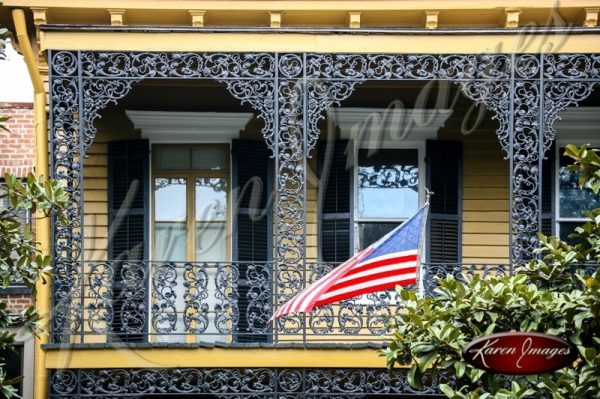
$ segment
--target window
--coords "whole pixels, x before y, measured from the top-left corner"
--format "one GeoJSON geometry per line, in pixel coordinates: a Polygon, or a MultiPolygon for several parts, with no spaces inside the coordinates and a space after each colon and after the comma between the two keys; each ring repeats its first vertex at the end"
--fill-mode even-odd
{"type": "Polygon", "coordinates": [[[419,210],[419,196],[420,172],[417,148],[409,149],[384,149],[376,150],[358,149],[358,161],[356,169],[356,191],[355,230],[357,234],[357,250],[363,249],[383,236],[419,210]]]}
{"type": "Polygon", "coordinates": [[[160,261],[208,261],[215,262],[227,260],[229,255],[227,238],[228,224],[229,160],[227,146],[221,145],[155,145],[153,149],[154,235],[154,259],[160,261]]]}
{"type": "Polygon", "coordinates": [[[318,150],[319,204],[319,262],[344,262],[361,249],[383,236],[415,213],[423,201],[426,187],[436,194],[430,198],[429,220],[427,226],[425,251],[422,260],[432,263],[458,263],[461,259],[462,143],[457,141],[441,140],[429,140],[400,143],[406,148],[391,148],[392,142],[378,150],[370,149],[346,150],[355,146],[344,140],[336,140],[329,143],[324,141],[319,142],[318,150]]]}
{"type": "MultiPolygon", "coordinates": [[[[20,343],[13,343],[13,350],[5,349],[0,349],[0,358],[5,365],[6,379],[8,380],[23,376],[24,372],[23,363],[24,344],[20,343]]],[[[17,389],[17,395],[22,396],[23,394],[23,381],[13,386],[17,389]]]]}
{"type": "Polygon", "coordinates": [[[589,190],[583,190],[579,189],[577,174],[566,169],[568,165],[572,164],[572,159],[563,155],[565,150],[564,148],[559,148],[558,151],[557,161],[558,165],[557,170],[557,176],[558,182],[556,191],[557,199],[556,215],[558,236],[563,240],[569,241],[568,236],[574,232],[575,228],[582,225],[587,220],[583,211],[594,209],[600,207],[600,197],[595,195],[589,190]]]}

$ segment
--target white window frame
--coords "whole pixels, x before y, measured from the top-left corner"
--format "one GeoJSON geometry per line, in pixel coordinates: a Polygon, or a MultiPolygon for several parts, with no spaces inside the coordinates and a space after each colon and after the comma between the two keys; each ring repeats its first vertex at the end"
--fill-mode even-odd
{"type": "Polygon", "coordinates": [[[181,140],[172,140],[166,139],[149,139],[149,149],[148,166],[149,170],[148,177],[148,186],[152,192],[149,196],[150,224],[147,234],[147,238],[149,245],[150,260],[154,261],[152,254],[154,253],[154,226],[153,222],[154,202],[154,196],[152,193],[154,189],[153,158],[153,154],[152,150],[154,145],[160,146],[165,145],[221,145],[228,147],[229,154],[229,166],[228,181],[229,189],[227,197],[227,211],[226,234],[228,238],[227,247],[228,261],[232,261],[233,247],[232,232],[233,216],[233,209],[234,199],[232,195],[233,191],[232,183],[233,171],[233,157],[231,154],[232,144],[232,140],[195,140],[191,139],[181,140]]]}
{"type": "MultiPolygon", "coordinates": [[[[353,156],[355,160],[353,170],[353,211],[353,235],[354,239],[353,246],[353,253],[356,254],[360,250],[359,229],[358,223],[392,223],[396,222],[400,224],[409,218],[359,218],[358,213],[358,171],[359,163],[358,154],[359,150],[380,149],[403,150],[417,150],[417,161],[419,183],[418,192],[418,204],[417,208],[419,208],[424,204],[425,194],[426,166],[425,160],[426,152],[426,144],[423,139],[418,141],[381,142],[377,147],[373,147],[366,145],[360,145],[354,141],[353,156]]],[[[421,262],[425,262],[425,253],[421,257],[421,262]]],[[[424,249],[426,243],[422,243],[424,249]]]]}

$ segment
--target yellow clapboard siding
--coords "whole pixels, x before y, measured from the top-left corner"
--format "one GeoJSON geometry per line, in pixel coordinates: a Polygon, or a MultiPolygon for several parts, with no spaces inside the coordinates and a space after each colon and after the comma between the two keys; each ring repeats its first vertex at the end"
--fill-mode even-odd
{"type": "Polygon", "coordinates": [[[487,257],[494,258],[500,258],[508,256],[508,247],[504,246],[487,246],[463,246],[463,257],[478,257],[483,258],[487,257]]]}
{"type": "Polygon", "coordinates": [[[486,264],[490,265],[501,264],[507,264],[508,262],[508,251],[507,249],[506,257],[492,258],[469,257],[465,257],[463,256],[462,262],[468,264],[486,264]]]}
{"type": "Polygon", "coordinates": [[[107,177],[107,167],[103,166],[87,166],[89,167],[84,167],[84,178],[102,178],[106,179],[107,177]]]}
{"type": "Polygon", "coordinates": [[[463,211],[500,211],[509,209],[509,203],[508,199],[503,200],[489,199],[478,199],[476,200],[463,200],[463,211]]]}
{"type": "Polygon", "coordinates": [[[86,260],[107,260],[108,258],[108,253],[106,249],[101,250],[88,248],[84,252],[84,256],[86,260]]]}
{"type": "Polygon", "coordinates": [[[466,222],[508,222],[509,218],[509,212],[476,212],[464,211],[463,214],[463,221],[466,222]]]}
{"type": "Polygon", "coordinates": [[[498,246],[502,245],[507,247],[509,243],[509,234],[462,234],[462,242],[464,246],[473,245],[493,245],[498,246]]]}
{"type": "Polygon", "coordinates": [[[90,146],[86,153],[88,155],[96,155],[100,154],[104,155],[107,154],[107,144],[103,142],[101,142],[95,141],[92,146],[90,146]]]}
{"type": "Polygon", "coordinates": [[[317,235],[318,233],[318,224],[316,223],[307,223],[306,231],[308,235],[317,235]]]}
{"type": "Polygon", "coordinates": [[[468,187],[463,189],[463,201],[468,200],[486,200],[490,199],[499,200],[503,199],[508,200],[510,195],[508,188],[486,188],[480,187],[476,188],[472,187],[468,187]]]}
{"type": "Polygon", "coordinates": [[[89,236],[91,237],[86,237],[86,243],[89,243],[88,249],[106,249],[108,244],[108,240],[107,238],[103,238],[93,237],[89,236]]]}
{"type": "Polygon", "coordinates": [[[86,238],[107,238],[108,236],[108,230],[107,226],[86,226],[84,227],[86,238]]]}
{"type": "Polygon", "coordinates": [[[84,168],[94,166],[107,166],[107,158],[105,154],[89,154],[88,158],[85,159],[84,164],[84,168]]]}
{"type": "Polygon", "coordinates": [[[308,212],[307,211],[306,216],[307,223],[317,223],[317,213],[315,212],[308,212]]]}
{"type": "Polygon", "coordinates": [[[84,190],[93,189],[101,189],[106,190],[108,186],[108,183],[106,178],[86,178],[88,179],[84,179],[84,190]]]}
{"type": "Polygon", "coordinates": [[[86,214],[107,214],[107,209],[108,207],[106,202],[86,202],[84,206],[86,207],[84,209],[86,214]]]}
{"type": "Polygon", "coordinates": [[[108,222],[108,216],[105,214],[89,214],[89,213],[87,209],[85,209],[84,221],[84,225],[87,226],[107,226],[108,222]]]}
{"type": "MultiPolygon", "coordinates": [[[[481,168],[482,173],[484,168],[487,175],[491,172],[500,172],[508,171],[508,166],[505,161],[493,161],[478,160],[467,158],[463,163],[463,170],[467,171],[479,168],[481,168]]],[[[492,157],[489,154],[488,157],[492,157]]]]}
{"type": "Polygon", "coordinates": [[[463,178],[463,187],[485,188],[488,187],[504,187],[508,188],[509,182],[508,175],[486,176],[477,175],[465,174],[463,178]]]}
{"type": "Polygon", "coordinates": [[[84,199],[87,203],[87,201],[96,202],[107,201],[107,194],[106,190],[85,190],[84,188],[84,199]]]}
{"type": "Polygon", "coordinates": [[[508,223],[494,222],[463,222],[463,233],[485,234],[490,233],[490,234],[499,233],[507,233],[509,228],[508,223]]]}

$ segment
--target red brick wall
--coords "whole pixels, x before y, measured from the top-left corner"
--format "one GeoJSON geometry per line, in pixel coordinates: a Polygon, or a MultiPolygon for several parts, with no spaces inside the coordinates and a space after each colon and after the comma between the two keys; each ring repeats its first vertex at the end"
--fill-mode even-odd
{"type": "Polygon", "coordinates": [[[2,301],[7,303],[8,312],[11,314],[15,314],[19,313],[24,310],[33,305],[33,298],[32,294],[6,294],[0,296],[2,301]]]}
{"type": "Polygon", "coordinates": [[[10,173],[14,174],[18,177],[25,177],[28,172],[32,171],[35,163],[35,145],[33,105],[30,103],[0,103],[0,116],[11,116],[5,125],[11,132],[0,130],[0,177],[6,173],[10,173]]]}

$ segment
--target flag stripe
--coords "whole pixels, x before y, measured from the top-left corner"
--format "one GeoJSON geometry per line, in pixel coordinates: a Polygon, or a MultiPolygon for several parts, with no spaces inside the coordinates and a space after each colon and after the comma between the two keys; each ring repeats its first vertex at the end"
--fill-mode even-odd
{"type": "Polygon", "coordinates": [[[331,286],[329,290],[322,295],[322,297],[326,297],[329,292],[343,288],[351,289],[355,285],[361,284],[365,282],[372,281],[376,280],[382,277],[393,276],[401,276],[410,273],[416,273],[416,266],[414,262],[405,265],[400,268],[396,268],[389,270],[378,271],[371,274],[366,275],[357,277],[353,279],[339,282],[331,286]]]}
{"type": "Polygon", "coordinates": [[[366,279],[362,281],[357,281],[356,284],[353,284],[345,286],[341,286],[331,290],[323,294],[319,299],[326,299],[336,295],[341,291],[350,292],[358,289],[362,289],[371,285],[376,286],[380,284],[382,280],[389,281],[400,280],[404,280],[406,276],[416,276],[416,268],[411,268],[400,274],[396,273],[390,274],[383,274],[380,276],[376,276],[370,279],[366,279]]]}
{"type": "Polygon", "coordinates": [[[336,291],[334,295],[321,299],[314,304],[314,306],[320,306],[342,300],[349,299],[362,294],[391,289],[398,285],[408,285],[416,283],[416,273],[412,273],[400,278],[393,278],[388,281],[385,279],[380,280],[378,285],[371,285],[369,284],[361,288],[357,288],[352,291],[336,291]]]}
{"type": "Polygon", "coordinates": [[[339,275],[343,275],[346,271],[368,255],[373,249],[368,248],[363,251],[336,269],[329,275],[321,279],[324,283],[315,285],[318,287],[315,291],[311,293],[310,290],[306,291],[308,295],[299,303],[299,307],[294,307],[294,311],[302,311],[303,308],[308,308],[312,309],[311,303],[323,293],[331,285],[336,281],[339,275]]]}
{"type": "Polygon", "coordinates": [[[294,312],[307,311],[307,309],[314,307],[309,304],[313,301],[332,284],[335,282],[339,275],[342,275],[348,269],[368,255],[373,249],[369,247],[356,255],[344,263],[322,278],[318,280],[310,286],[310,290],[304,290],[299,293],[289,301],[274,314],[273,319],[289,313],[294,312]]]}
{"type": "Polygon", "coordinates": [[[381,266],[384,266],[407,261],[415,260],[417,255],[417,250],[411,251],[405,251],[391,254],[372,259],[366,262],[364,262],[350,270],[346,275],[347,276],[360,273],[365,270],[367,270],[381,266]]]}
{"type": "Polygon", "coordinates": [[[399,259],[398,261],[386,262],[386,264],[381,265],[364,269],[358,273],[349,274],[342,278],[338,280],[338,283],[353,280],[354,278],[358,278],[381,272],[388,270],[400,270],[411,265],[415,267],[417,256],[415,255],[409,258],[405,257],[399,259]]]}

